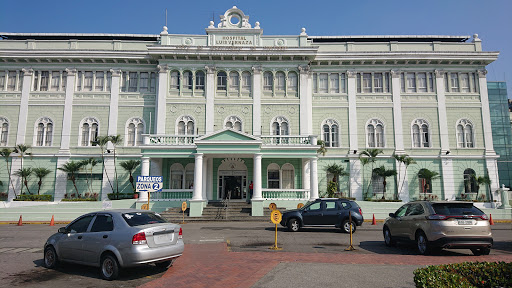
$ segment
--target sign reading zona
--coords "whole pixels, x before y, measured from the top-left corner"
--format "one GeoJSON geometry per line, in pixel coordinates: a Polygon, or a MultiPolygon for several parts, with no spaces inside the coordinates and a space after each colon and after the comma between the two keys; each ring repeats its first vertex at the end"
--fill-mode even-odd
{"type": "Polygon", "coordinates": [[[139,176],[137,177],[136,188],[136,192],[157,192],[162,190],[163,186],[163,177],[161,176],[139,176]]]}

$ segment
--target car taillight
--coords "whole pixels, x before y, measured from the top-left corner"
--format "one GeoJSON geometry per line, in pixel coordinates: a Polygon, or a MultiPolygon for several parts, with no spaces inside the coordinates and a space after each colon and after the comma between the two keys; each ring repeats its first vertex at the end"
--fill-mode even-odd
{"type": "Polygon", "coordinates": [[[178,239],[182,239],[183,237],[182,233],[182,229],[180,226],[179,236],[178,234],[178,239]]]}
{"type": "Polygon", "coordinates": [[[478,216],[483,220],[489,220],[489,218],[486,214],[482,214],[484,215],[478,216]]]}
{"type": "Polygon", "coordinates": [[[141,232],[137,234],[135,234],[132,238],[132,244],[135,245],[140,245],[147,244],[146,235],[145,237],[145,232],[141,232]]]}
{"type": "Polygon", "coordinates": [[[445,220],[449,218],[443,215],[433,214],[435,215],[426,216],[426,219],[429,220],[445,220]]]}
{"type": "Polygon", "coordinates": [[[360,207],[359,210],[359,214],[362,215],[362,211],[360,207]]]}

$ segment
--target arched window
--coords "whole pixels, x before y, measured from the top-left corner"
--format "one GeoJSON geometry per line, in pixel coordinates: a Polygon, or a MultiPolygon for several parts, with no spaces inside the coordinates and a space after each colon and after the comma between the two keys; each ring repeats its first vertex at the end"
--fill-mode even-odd
{"type": "Polygon", "coordinates": [[[170,87],[171,89],[175,89],[179,90],[180,86],[180,75],[178,71],[172,71],[170,75],[171,75],[170,80],[170,87]]]}
{"type": "Polygon", "coordinates": [[[470,168],[466,169],[464,171],[463,177],[464,175],[464,181],[465,193],[476,193],[477,191],[478,185],[476,181],[476,174],[474,170],[470,168]]]}
{"type": "Polygon", "coordinates": [[[285,78],[285,74],[282,72],[277,72],[276,75],[276,90],[281,91],[285,91],[286,83],[285,78]]]}
{"type": "Polygon", "coordinates": [[[96,143],[99,132],[99,122],[96,118],[92,117],[88,117],[83,119],[80,123],[80,133],[79,146],[96,146],[96,143]]]}
{"type": "Polygon", "coordinates": [[[142,134],[145,133],[145,123],[143,119],[139,118],[132,118],[127,121],[126,128],[126,138],[125,136],[126,142],[125,146],[138,146],[143,144],[143,139],[142,134]]]}
{"type": "Polygon", "coordinates": [[[293,72],[289,72],[288,74],[287,85],[287,90],[290,91],[296,92],[298,89],[298,80],[297,73],[293,72]]]}
{"type": "Polygon", "coordinates": [[[385,146],[384,139],[384,126],[383,122],[377,119],[372,119],[368,122],[367,127],[367,147],[383,147],[385,146]]]}
{"type": "Polygon", "coordinates": [[[326,148],[327,147],[339,147],[339,125],[336,120],[331,119],[327,119],[323,122],[322,127],[322,139],[325,143],[326,148]]]}
{"type": "Polygon", "coordinates": [[[183,184],[184,176],[184,172],[185,170],[182,164],[178,163],[175,163],[171,165],[170,170],[170,189],[185,189],[183,188],[184,182],[183,184]]]}
{"type": "Polygon", "coordinates": [[[230,91],[239,91],[239,76],[238,72],[234,71],[233,71],[229,73],[229,85],[230,91]]]}
{"type": "Polygon", "coordinates": [[[194,123],[195,123],[194,119],[190,116],[182,116],[177,119],[176,132],[177,135],[194,135],[194,123]]]}
{"type": "Polygon", "coordinates": [[[376,173],[374,168],[374,170],[372,172],[372,185],[373,193],[385,193],[383,184],[384,178],[376,173]]]}
{"type": "Polygon", "coordinates": [[[183,89],[187,89],[191,90],[193,86],[193,75],[191,71],[187,71],[183,72],[183,89]]]}
{"type": "Polygon", "coordinates": [[[251,90],[252,82],[252,76],[250,72],[246,71],[245,70],[242,74],[242,89],[246,91],[250,91],[251,90]]]}
{"type": "Polygon", "coordinates": [[[413,147],[417,148],[420,147],[430,147],[429,134],[429,127],[428,122],[422,119],[416,119],[412,124],[412,135],[413,147]]]}
{"type": "Polygon", "coordinates": [[[1,131],[0,138],[0,146],[7,146],[8,140],[9,123],[8,119],[4,117],[0,117],[0,127],[1,131]]]}
{"type": "Polygon", "coordinates": [[[423,173],[424,173],[425,169],[421,169],[418,173],[417,176],[418,174],[419,191],[424,194],[427,193],[432,193],[432,183],[431,179],[427,179],[422,177],[423,173]]]}
{"type": "Polygon", "coordinates": [[[273,89],[273,76],[272,72],[266,71],[268,72],[264,72],[263,77],[263,90],[266,91],[272,91],[273,89]]]}
{"type": "Polygon", "coordinates": [[[289,135],[289,128],[288,121],[285,117],[279,116],[275,118],[274,118],[271,125],[272,134],[275,135],[289,135]]]}
{"type": "Polygon", "coordinates": [[[186,165],[185,170],[185,185],[183,189],[193,189],[194,177],[194,169],[195,165],[194,163],[190,163],[186,165]]]}
{"type": "Polygon", "coordinates": [[[195,89],[198,90],[204,90],[205,86],[205,75],[204,71],[196,71],[195,78],[196,76],[195,89]]]}
{"type": "Polygon", "coordinates": [[[275,163],[271,163],[267,168],[267,188],[270,189],[280,189],[280,169],[279,165],[275,163]]]}
{"type": "Polygon", "coordinates": [[[50,118],[46,117],[41,117],[36,122],[34,135],[36,135],[36,138],[34,140],[34,146],[52,146],[53,134],[53,122],[50,118]]]}
{"type": "Polygon", "coordinates": [[[281,185],[282,189],[294,189],[294,168],[292,164],[287,163],[282,166],[282,183],[281,185]]]}
{"type": "Polygon", "coordinates": [[[219,71],[217,75],[217,90],[221,90],[225,91],[227,87],[227,76],[226,72],[222,71],[219,71]]]}
{"type": "Polygon", "coordinates": [[[466,119],[462,119],[458,121],[456,131],[457,129],[457,144],[458,148],[472,148],[474,147],[473,134],[473,126],[471,122],[466,119]]]}
{"type": "Polygon", "coordinates": [[[233,129],[237,131],[242,131],[242,121],[239,117],[235,116],[230,116],[225,119],[225,128],[233,129]]]}

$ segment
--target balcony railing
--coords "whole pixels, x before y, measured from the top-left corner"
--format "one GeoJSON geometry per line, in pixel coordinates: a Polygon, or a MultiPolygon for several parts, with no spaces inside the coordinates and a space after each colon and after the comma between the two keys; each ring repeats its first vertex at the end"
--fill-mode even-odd
{"type": "Polygon", "coordinates": [[[281,146],[294,145],[317,145],[316,141],[317,137],[315,136],[303,136],[281,135],[274,135],[272,136],[261,136],[263,146],[264,145],[277,145],[281,146]]]}
{"type": "MultiPolygon", "coordinates": [[[[196,138],[197,138],[203,135],[156,135],[144,134],[144,145],[157,146],[181,146],[194,145],[196,138]]],[[[317,136],[305,136],[283,135],[275,135],[271,136],[261,136],[262,144],[265,145],[288,146],[306,146],[317,145],[317,136]]]]}
{"type": "Polygon", "coordinates": [[[162,189],[162,191],[158,192],[152,192],[150,196],[150,200],[153,201],[172,201],[187,200],[192,198],[193,190],[194,189],[162,189]]]}
{"type": "Polygon", "coordinates": [[[194,143],[195,139],[199,137],[199,135],[144,135],[144,144],[147,145],[164,145],[162,146],[169,145],[194,145],[194,143]]]}
{"type": "Polygon", "coordinates": [[[292,199],[297,200],[307,200],[309,199],[310,191],[309,189],[262,189],[262,198],[267,199],[284,200],[288,200],[292,199]]]}

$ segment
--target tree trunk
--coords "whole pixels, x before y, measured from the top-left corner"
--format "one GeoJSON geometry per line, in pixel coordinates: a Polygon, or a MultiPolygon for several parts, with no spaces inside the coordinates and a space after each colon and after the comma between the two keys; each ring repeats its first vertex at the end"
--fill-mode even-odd
{"type": "Polygon", "coordinates": [[[132,186],[133,191],[135,194],[136,190],[134,184],[134,179],[131,173],[130,174],[129,180],[132,186]]]}
{"type": "Polygon", "coordinates": [[[41,178],[38,182],[38,190],[37,195],[40,195],[40,189],[42,184],[42,180],[41,178]]]}
{"type": "Polygon", "coordinates": [[[29,180],[25,179],[24,182],[25,187],[27,188],[28,194],[32,194],[31,193],[28,186],[28,181],[29,180]]]}

